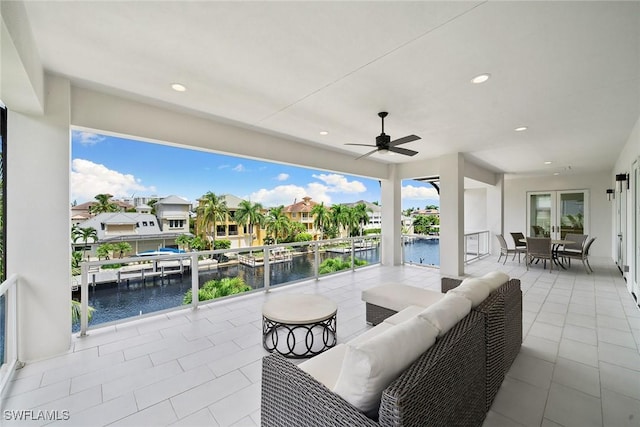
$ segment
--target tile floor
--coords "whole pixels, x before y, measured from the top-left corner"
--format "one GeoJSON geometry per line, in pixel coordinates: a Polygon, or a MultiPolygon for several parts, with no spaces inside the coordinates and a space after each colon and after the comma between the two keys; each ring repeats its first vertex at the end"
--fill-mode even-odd
{"type": "MultiPolygon", "coordinates": [[[[320,293],[338,302],[338,341],[343,342],[367,329],[360,294],[362,289],[385,282],[399,282],[439,290],[440,270],[412,266],[394,267],[374,266],[276,290],[206,305],[195,311],[183,310],[91,331],[88,337],[74,338],[68,354],[27,365],[18,372],[2,403],[0,425],[129,426],[171,425],[176,426],[259,426],[261,358],[266,354],[261,345],[261,304],[272,295],[282,292],[320,293]],[[54,421],[9,421],[5,411],[13,409],[46,410],[62,418],[67,410],[70,419],[54,421]]],[[[635,306],[617,269],[610,260],[593,260],[595,274],[587,275],[579,264],[569,270],[550,273],[535,264],[529,272],[518,261],[499,265],[493,257],[467,265],[467,275],[478,276],[497,268],[522,280],[524,341],[521,351],[505,379],[485,422],[486,426],[640,426],[640,310],[635,306]]]]}

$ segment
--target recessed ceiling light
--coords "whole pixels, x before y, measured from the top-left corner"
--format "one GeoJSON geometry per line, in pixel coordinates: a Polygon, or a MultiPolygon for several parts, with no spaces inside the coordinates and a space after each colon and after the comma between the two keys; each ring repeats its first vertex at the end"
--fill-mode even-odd
{"type": "Polygon", "coordinates": [[[554,176],[560,175],[560,173],[558,172],[553,173],[554,176]]]}
{"type": "Polygon", "coordinates": [[[528,127],[524,126],[520,126],[522,127],[518,127],[514,129],[516,132],[520,132],[524,131],[528,129],[528,127]]]}
{"type": "Polygon", "coordinates": [[[323,135],[327,135],[330,133],[327,131],[320,131],[319,134],[325,136],[323,135]]]}
{"type": "Polygon", "coordinates": [[[183,85],[179,83],[173,83],[172,85],[171,83],[171,88],[176,91],[180,92],[184,92],[186,91],[186,87],[183,85]]]}
{"type": "Polygon", "coordinates": [[[486,73],[484,74],[482,74],[478,75],[471,79],[471,82],[475,84],[478,84],[486,82],[490,78],[490,74],[486,73]]]}
{"type": "Polygon", "coordinates": [[[545,161],[544,163],[545,165],[549,165],[553,163],[550,161],[545,161]]]}

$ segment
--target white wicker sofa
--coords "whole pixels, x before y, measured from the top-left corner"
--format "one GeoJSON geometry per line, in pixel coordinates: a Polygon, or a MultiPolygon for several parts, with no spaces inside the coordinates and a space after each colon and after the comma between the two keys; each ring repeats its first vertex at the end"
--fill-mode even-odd
{"type": "Polygon", "coordinates": [[[297,366],[279,355],[273,354],[263,358],[261,422],[263,426],[426,425],[481,425],[488,408],[487,343],[504,348],[504,339],[487,340],[487,317],[482,308],[493,313],[504,312],[503,296],[498,291],[506,280],[500,275],[489,285],[483,281],[467,283],[439,298],[427,307],[408,307],[389,317],[365,333],[297,366]],[[477,290],[491,285],[491,290],[477,290]]]}

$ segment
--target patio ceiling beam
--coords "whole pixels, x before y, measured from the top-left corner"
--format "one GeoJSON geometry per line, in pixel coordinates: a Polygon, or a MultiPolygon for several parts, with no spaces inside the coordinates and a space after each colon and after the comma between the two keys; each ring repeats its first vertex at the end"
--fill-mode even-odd
{"type": "Polygon", "coordinates": [[[385,180],[388,176],[388,164],[366,159],[355,161],[352,154],[329,150],[311,144],[311,143],[224,122],[220,119],[188,112],[173,110],[166,106],[145,103],[84,88],[72,87],[71,123],[75,126],[118,136],[132,137],[147,141],[197,149],[254,159],[263,160],[385,180]]]}

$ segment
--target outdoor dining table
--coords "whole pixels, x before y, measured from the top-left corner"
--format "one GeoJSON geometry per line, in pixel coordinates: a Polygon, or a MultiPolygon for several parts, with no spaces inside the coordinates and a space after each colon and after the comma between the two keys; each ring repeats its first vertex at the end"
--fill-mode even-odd
{"type": "MultiPolygon", "coordinates": [[[[559,248],[564,245],[569,244],[575,243],[574,241],[563,239],[551,239],[552,249],[552,262],[557,265],[566,270],[566,268],[563,263],[559,260],[558,253],[559,248]]],[[[519,241],[526,244],[526,238],[524,239],[519,239],[519,241]]]]}

